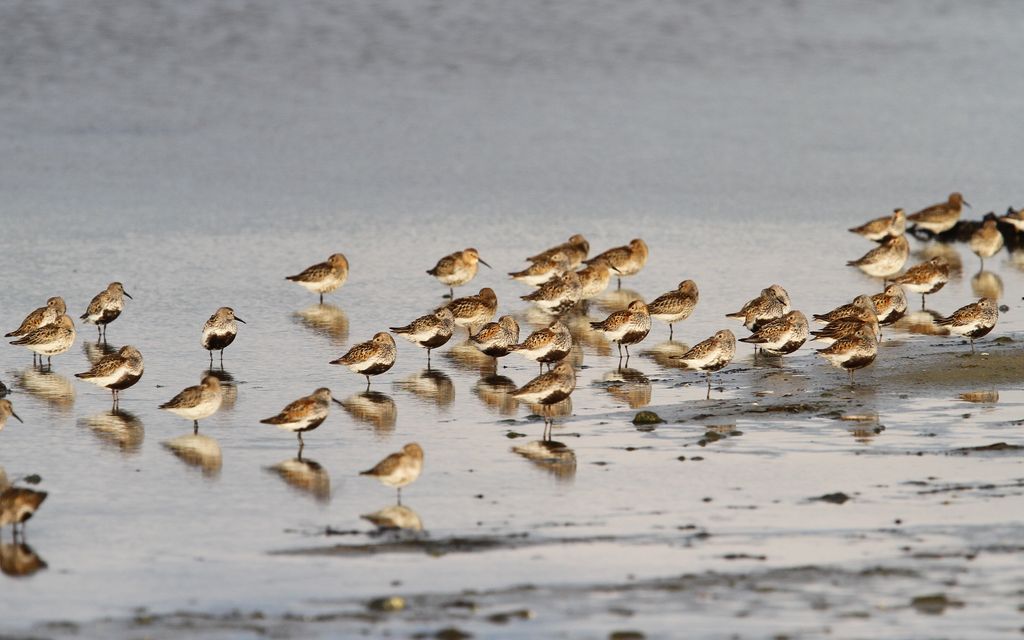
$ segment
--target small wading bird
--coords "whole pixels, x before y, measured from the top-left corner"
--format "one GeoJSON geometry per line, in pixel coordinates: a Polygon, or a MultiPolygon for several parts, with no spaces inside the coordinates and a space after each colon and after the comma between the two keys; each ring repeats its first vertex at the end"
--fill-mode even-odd
{"type": "Polygon", "coordinates": [[[194,434],[198,433],[198,420],[207,418],[217,412],[221,406],[223,398],[222,388],[219,379],[212,375],[207,375],[202,378],[200,385],[188,387],[182,391],[169,401],[158,407],[194,422],[194,434]]]}
{"type": "Polygon", "coordinates": [[[681,356],[673,357],[691,369],[705,372],[707,380],[707,392],[706,399],[710,399],[711,385],[711,373],[720,370],[730,363],[735,354],[736,344],[735,335],[729,330],[720,330],[709,338],[697,344],[681,356]]]}
{"type": "Polygon", "coordinates": [[[111,282],[106,289],[98,294],[92,299],[85,313],[79,317],[86,322],[97,326],[98,339],[106,341],[106,329],[108,325],[119,317],[124,307],[124,297],[133,298],[124,289],[121,282],[111,282]]]}
{"type": "Polygon", "coordinates": [[[144,369],[144,362],[141,354],[134,346],[126,345],[115,353],[104,356],[86,372],[74,374],[77,377],[112,391],[114,408],[118,407],[119,397],[119,392],[136,384],[143,375],[144,369]]]}
{"type": "Polygon", "coordinates": [[[330,364],[343,365],[347,366],[351,371],[364,375],[367,381],[367,390],[370,386],[370,376],[378,375],[391,369],[396,360],[397,352],[396,345],[393,339],[388,333],[379,332],[369,341],[354,345],[349,351],[339,358],[330,362],[330,364]]]}
{"type": "Polygon", "coordinates": [[[437,279],[444,285],[449,286],[449,297],[454,298],[453,287],[468,283],[477,273],[479,263],[490,268],[489,264],[480,258],[478,251],[474,248],[468,248],[462,251],[458,251],[441,258],[432,269],[425,271],[437,279]]]}
{"type": "Polygon", "coordinates": [[[420,445],[416,443],[405,444],[400,452],[392,453],[370,469],[360,472],[360,475],[373,477],[383,484],[397,489],[397,502],[401,505],[401,489],[415,481],[420,476],[423,467],[424,453],[420,445]]]}
{"type": "Polygon", "coordinates": [[[345,256],[340,253],[330,255],[327,261],[310,266],[298,274],[286,277],[287,280],[295,282],[311,292],[319,294],[319,302],[323,304],[323,295],[334,291],[342,286],[346,282],[349,270],[349,264],[345,256]]]}
{"type": "Polygon", "coordinates": [[[211,366],[213,362],[213,350],[220,350],[220,359],[223,366],[223,352],[226,347],[232,344],[237,334],[237,327],[236,322],[247,323],[235,315],[233,309],[229,307],[221,307],[206,321],[202,334],[202,346],[209,351],[211,366]]]}
{"type": "Polygon", "coordinates": [[[550,439],[551,420],[549,410],[551,406],[570,397],[576,386],[575,372],[571,364],[567,361],[561,361],[553,369],[534,378],[512,393],[512,397],[524,403],[541,406],[545,424],[543,440],[550,439]]]}
{"type": "Polygon", "coordinates": [[[295,432],[299,443],[299,452],[300,456],[304,445],[302,433],[316,429],[321,425],[328,416],[331,401],[341,405],[341,402],[333,398],[330,390],[326,388],[318,388],[313,394],[301,398],[289,404],[278,414],[269,418],[260,420],[260,423],[273,425],[279,428],[295,432]]]}

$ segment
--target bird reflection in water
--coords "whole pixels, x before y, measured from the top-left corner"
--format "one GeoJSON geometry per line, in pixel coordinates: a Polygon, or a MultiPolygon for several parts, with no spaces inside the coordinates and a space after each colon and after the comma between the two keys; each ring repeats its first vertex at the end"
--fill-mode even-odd
{"type": "Polygon", "coordinates": [[[571,416],[573,407],[571,397],[549,405],[537,404],[529,404],[530,409],[534,415],[542,419],[545,423],[544,438],[547,441],[551,436],[550,432],[553,427],[553,419],[559,417],[564,417],[571,416]]]}
{"type": "Polygon", "coordinates": [[[304,309],[293,313],[292,317],[294,321],[309,330],[328,339],[331,344],[338,346],[343,346],[347,343],[349,335],[349,322],[346,314],[341,308],[330,304],[315,304],[304,309]]]}
{"type": "Polygon", "coordinates": [[[372,523],[380,530],[403,530],[417,532],[423,531],[423,524],[421,519],[415,511],[406,505],[392,505],[369,514],[359,516],[372,523]]]}
{"type": "Polygon", "coordinates": [[[538,440],[529,442],[521,446],[514,446],[511,450],[515,453],[527,459],[537,467],[549,473],[561,482],[571,482],[575,477],[577,465],[575,452],[561,442],[550,440],[538,440]]]}
{"type": "Polygon", "coordinates": [[[950,278],[959,278],[962,274],[963,268],[962,259],[958,250],[952,245],[941,242],[929,242],[922,245],[918,250],[913,252],[914,257],[923,262],[935,257],[941,257],[949,264],[950,278]]]}
{"type": "Polygon", "coordinates": [[[997,301],[1002,298],[1004,291],[1003,281],[999,275],[993,272],[981,270],[971,278],[971,286],[974,296],[979,297],[987,297],[997,301]]]}
{"type": "Polygon", "coordinates": [[[125,454],[137,453],[141,447],[144,437],[144,428],[142,422],[133,414],[125,410],[115,409],[78,420],[79,426],[88,427],[103,443],[115,447],[125,454]]]}
{"type": "Polygon", "coordinates": [[[994,404],[999,402],[999,392],[994,389],[989,390],[983,390],[964,392],[958,395],[958,399],[968,402],[982,404],[994,404]]]}
{"type": "Polygon", "coordinates": [[[634,300],[644,300],[645,298],[637,291],[630,289],[622,288],[608,291],[600,297],[591,301],[595,307],[606,315],[617,311],[626,309],[630,302],[634,300]]]}
{"type": "Polygon", "coordinates": [[[647,350],[642,352],[641,355],[651,358],[658,366],[668,369],[687,370],[687,367],[677,358],[687,352],[690,348],[687,344],[679,342],[673,340],[669,340],[655,345],[647,350]]]}
{"type": "Polygon", "coordinates": [[[0,572],[11,577],[28,577],[43,569],[47,568],[47,564],[28,544],[18,541],[8,543],[0,541],[0,572]]]}
{"type": "Polygon", "coordinates": [[[501,415],[516,415],[518,403],[512,394],[517,388],[515,382],[508,377],[494,374],[480,378],[474,386],[473,391],[487,407],[494,409],[501,415]]]}
{"type": "Polygon", "coordinates": [[[393,399],[389,396],[383,393],[375,391],[366,391],[351,396],[341,401],[341,405],[350,416],[357,421],[371,426],[379,432],[389,432],[394,429],[397,418],[397,409],[393,399]]]}
{"type": "Polygon", "coordinates": [[[162,443],[162,446],[168,450],[187,465],[199,468],[204,476],[208,478],[215,478],[219,476],[222,465],[222,454],[221,449],[217,441],[209,436],[190,433],[162,443]]]}
{"type": "Polygon", "coordinates": [[[450,377],[443,372],[435,369],[426,369],[395,383],[397,387],[411,393],[421,399],[434,404],[441,408],[449,407],[454,401],[455,395],[455,389],[450,377]]]}
{"type": "Polygon", "coordinates": [[[295,457],[266,468],[268,472],[275,474],[291,487],[301,493],[311,496],[318,502],[327,503],[331,501],[331,482],[328,472],[317,461],[299,456],[295,457]]]}
{"type": "Polygon", "coordinates": [[[943,317],[942,314],[932,310],[924,309],[919,311],[909,312],[894,326],[902,328],[913,334],[930,335],[948,335],[949,331],[944,327],[937,324],[937,321],[943,317]]]}
{"type": "Polygon", "coordinates": [[[450,349],[443,353],[443,357],[459,369],[484,375],[496,372],[496,360],[480,351],[472,342],[468,340],[454,345],[450,349]]]}
{"type": "Polygon", "coordinates": [[[19,372],[18,383],[21,388],[29,394],[55,408],[65,412],[71,409],[74,403],[76,395],[74,386],[71,379],[51,370],[32,367],[19,372]]]}
{"type": "Polygon", "coordinates": [[[218,369],[212,368],[203,371],[200,379],[208,375],[217,378],[221,384],[221,390],[222,400],[219,411],[223,412],[233,410],[236,404],[238,396],[238,386],[233,375],[222,368],[218,369]]]}
{"type": "Polygon", "coordinates": [[[121,348],[104,342],[97,342],[83,341],[83,351],[91,366],[95,365],[104,357],[117,352],[121,348]]]}
{"type": "MultiPolygon", "coordinates": [[[[592,330],[590,323],[595,320],[587,315],[581,315],[577,314],[569,318],[563,318],[563,322],[568,327],[573,340],[574,347],[578,345],[581,347],[585,346],[592,350],[596,356],[608,356],[612,354],[611,343],[602,332],[592,330]]],[[[579,361],[582,362],[582,356],[579,361]]]]}
{"type": "Polygon", "coordinates": [[[604,374],[603,381],[608,392],[619,401],[627,403],[630,408],[640,408],[650,404],[652,396],[652,386],[650,380],[641,371],[631,368],[616,368],[604,374]]]}
{"type": "Polygon", "coordinates": [[[847,429],[851,436],[858,442],[863,444],[867,444],[873,441],[884,429],[880,422],[879,415],[873,411],[872,413],[856,414],[848,414],[842,415],[840,419],[847,424],[847,429]]]}

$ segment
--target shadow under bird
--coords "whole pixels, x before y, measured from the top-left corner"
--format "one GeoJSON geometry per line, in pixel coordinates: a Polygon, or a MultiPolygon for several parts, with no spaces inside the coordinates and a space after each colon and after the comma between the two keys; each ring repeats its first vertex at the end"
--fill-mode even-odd
{"type": "Polygon", "coordinates": [[[0,399],[0,431],[2,431],[6,424],[8,418],[13,417],[23,424],[23,421],[14,411],[11,401],[6,399],[0,399]]]}
{"type": "Polygon", "coordinates": [[[212,375],[205,375],[202,379],[200,385],[188,387],[167,402],[158,407],[162,409],[189,420],[193,420],[194,433],[198,433],[198,421],[211,416],[220,409],[223,399],[222,387],[219,379],[212,375]]]}
{"type": "Polygon", "coordinates": [[[327,261],[310,266],[298,274],[286,277],[287,280],[297,283],[311,292],[319,294],[319,302],[323,304],[323,295],[334,291],[341,287],[347,280],[349,269],[349,264],[345,256],[339,252],[328,257],[327,261]]]}
{"type": "Polygon", "coordinates": [[[584,262],[589,265],[599,261],[604,261],[616,270],[618,285],[621,289],[621,278],[634,275],[642,269],[648,259],[649,253],[648,247],[642,239],[637,238],[630,241],[628,245],[612,248],[584,262]]]}
{"type": "Polygon", "coordinates": [[[617,311],[609,315],[605,320],[590,323],[592,329],[602,332],[610,340],[617,343],[619,351],[619,358],[622,359],[622,348],[625,347],[627,362],[629,357],[629,345],[639,343],[649,334],[651,327],[651,317],[648,311],[648,306],[641,300],[632,300],[625,310],[617,311]]]}
{"type": "Polygon", "coordinates": [[[134,346],[126,345],[113,354],[107,355],[102,358],[86,372],[76,373],[75,377],[82,379],[103,388],[109,389],[112,393],[114,406],[118,404],[120,392],[136,384],[144,374],[144,361],[141,353],[134,346]]]}
{"type": "Polygon", "coordinates": [[[898,208],[889,216],[885,216],[871,220],[857,227],[850,228],[849,231],[862,236],[869,240],[880,242],[890,237],[900,236],[904,234],[906,229],[906,214],[902,208],[898,208]]]}
{"type": "Polygon", "coordinates": [[[397,489],[397,502],[401,505],[401,489],[415,481],[420,476],[423,467],[424,453],[420,445],[416,443],[409,443],[404,446],[401,451],[389,455],[372,468],[361,472],[360,475],[373,477],[383,484],[397,489]]]}
{"type": "Polygon", "coordinates": [[[570,331],[566,325],[560,321],[555,321],[548,326],[532,333],[521,343],[511,346],[509,350],[539,363],[542,371],[544,364],[550,364],[564,359],[571,351],[573,344],[573,339],[570,331]]]}
{"type": "Polygon", "coordinates": [[[70,316],[63,314],[53,323],[36,329],[11,342],[12,345],[23,346],[39,356],[47,358],[47,366],[51,365],[52,356],[62,354],[71,349],[77,335],[73,321],[70,316]]]}
{"type": "Polygon", "coordinates": [[[964,306],[954,312],[949,316],[938,319],[936,324],[947,329],[951,334],[966,337],[970,340],[972,354],[975,352],[974,341],[990,333],[998,321],[998,307],[996,301],[990,298],[984,297],[975,302],[964,306]]]}
{"type": "Polygon", "coordinates": [[[580,265],[587,257],[590,246],[588,241],[581,234],[574,234],[566,242],[529,257],[525,260],[536,263],[551,258],[556,254],[561,253],[566,256],[568,263],[568,268],[574,269],[580,265]]]}
{"type": "Polygon", "coordinates": [[[330,362],[330,364],[345,365],[352,371],[365,376],[367,380],[367,390],[370,385],[370,376],[378,375],[391,369],[396,360],[397,354],[396,344],[391,336],[384,332],[377,332],[370,341],[357,344],[339,358],[330,362]]]}
{"type": "Polygon", "coordinates": [[[124,296],[133,299],[124,289],[121,282],[111,282],[106,289],[98,294],[92,299],[85,313],[79,317],[87,323],[97,325],[99,339],[105,340],[108,325],[119,317],[124,308],[124,296]]]}
{"type": "Polygon", "coordinates": [[[474,248],[468,248],[462,251],[458,251],[441,258],[432,269],[425,272],[433,276],[444,285],[449,286],[449,297],[454,297],[453,287],[468,283],[477,273],[479,263],[490,268],[489,264],[480,258],[478,251],[474,248]]]}
{"type": "Polygon", "coordinates": [[[543,407],[543,416],[545,420],[544,440],[550,439],[551,418],[548,411],[551,406],[570,397],[576,386],[576,378],[573,366],[567,361],[562,360],[553,369],[534,378],[521,387],[512,392],[512,397],[521,402],[543,407]]]}
{"type": "Polygon", "coordinates": [[[697,286],[693,280],[683,280],[675,290],[664,293],[648,304],[648,311],[651,317],[668,323],[670,331],[669,340],[673,338],[673,323],[685,320],[690,316],[699,300],[699,292],[697,286]]]}
{"type": "Polygon", "coordinates": [[[735,354],[736,346],[736,336],[729,330],[720,330],[710,337],[698,343],[682,355],[675,358],[691,369],[705,372],[707,380],[707,392],[706,399],[710,399],[711,385],[711,373],[727,366],[732,360],[735,354]]]}
{"type": "Polygon", "coordinates": [[[328,416],[331,401],[341,405],[341,402],[333,398],[330,390],[326,388],[319,388],[310,395],[301,398],[289,404],[278,414],[269,418],[260,420],[260,423],[273,425],[281,429],[296,432],[299,444],[300,453],[304,445],[302,434],[320,426],[328,416]]]}
{"type": "Polygon", "coordinates": [[[232,344],[237,334],[237,322],[246,323],[243,319],[236,316],[232,308],[228,307],[220,307],[204,324],[201,341],[203,347],[209,351],[211,366],[213,362],[213,350],[220,350],[220,359],[223,364],[223,353],[225,348],[232,344]]]}
{"type": "Polygon", "coordinates": [[[907,221],[912,227],[926,230],[935,235],[940,234],[953,228],[959,220],[964,205],[971,206],[958,191],[950,194],[946,202],[934,204],[907,216],[907,221]]]}
{"type": "Polygon", "coordinates": [[[407,325],[399,327],[389,327],[392,332],[427,350],[427,364],[429,369],[431,351],[447,343],[452,337],[455,326],[454,317],[450,309],[442,307],[429,314],[419,317],[407,325]]]}

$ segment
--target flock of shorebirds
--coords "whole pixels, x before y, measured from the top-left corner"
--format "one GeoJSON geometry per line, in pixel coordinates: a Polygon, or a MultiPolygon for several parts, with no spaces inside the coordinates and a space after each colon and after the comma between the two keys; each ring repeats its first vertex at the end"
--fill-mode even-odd
{"type": "MultiPolygon", "coordinates": [[[[535,407],[545,418],[544,439],[550,438],[551,420],[545,410],[570,397],[576,386],[576,372],[568,359],[574,338],[560,316],[606,291],[612,280],[636,275],[648,261],[648,247],[641,238],[589,258],[589,241],[575,234],[568,241],[526,258],[529,267],[509,274],[512,279],[537,288],[523,298],[551,315],[553,322],[521,339],[519,325],[510,314],[494,320],[499,304],[494,290],[484,287],[476,295],[454,298],[454,288],[471,282],[483,260],[473,247],[442,257],[428,273],[449,288],[450,302],[402,326],[389,327],[391,332],[427,350],[428,368],[431,351],[445,345],[459,326],[467,329],[471,342],[483,353],[497,360],[514,352],[539,363],[540,374],[511,393],[515,399],[535,407]]],[[[826,324],[813,332],[804,313],[791,309],[788,291],[774,283],[727,317],[741,319],[750,335],[739,339],[769,357],[793,354],[811,337],[827,345],[816,353],[851,375],[875,361],[882,327],[893,324],[908,312],[907,291],[925,296],[941,289],[950,277],[949,264],[939,256],[901,272],[910,255],[906,226],[935,236],[949,231],[959,222],[964,199],[955,192],[945,201],[907,216],[902,209],[849,230],[879,244],[859,259],[847,264],[883,281],[884,291],[856,296],[851,302],[812,318],[826,324]]],[[[653,318],[668,324],[671,339],[674,324],[688,319],[699,301],[698,287],[692,280],[687,280],[648,303],[638,298],[589,328],[618,344],[620,360],[650,333],[653,318]]],[[[53,297],[42,307],[31,312],[18,328],[6,334],[50,366],[52,357],[69,351],[76,338],[76,328],[61,297],[53,297]]],[[[145,364],[139,349],[129,345],[99,359],[90,369],[74,376],[111,391],[115,408],[120,394],[142,378],[145,364]]],[[[301,457],[303,434],[325,422],[333,397],[326,387],[286,405],[279,414],[260,421],[296,433],[301,457]]],[[[398,350],[391,333],[381,331],[332,362],[370,379],[393,368],[398,350]]],[[[711,392],[711,374],[727,366],[735,356],[737,338],[730,329],[721,329],[674,359],[707,376],[707,399],[711,392]]],[[[220,379],[207,374],[198,385],[187,388],[159,407],[191,421],[197,434],[199,421],[216,413],[222,404],[220,379]]],[[[995,299],[984,297],[935,322],[952,334],[974,340],[990,333],[999,313],[995,299]]],[[[418,479],[423,465],[423,449],[412,442],[363,473],[399,490],[418,479]]],[[[349,261],[340,253],[287,278],[323,298],[347,282],[349,261]]],[[[129,295],[117,281],[95,296],[79,319],[96,326],[100,340],[105,338],[107,326],[119,317],[129,295]]],[[[41,491],[0,485],[0,526],[24,524],[47,495],[41,491]]],[[[201,343],[212,359],[233,343],[241,320],[230,307],[221,307],[203,325],[201,343]]],[[[970,237],[969,247],[984,261],[1004,247],[998,220],[1024,231],[1024,214],[1011,210],[1004,218],[986,220],[970,237]]],[[[0,430],[11,416],[20,421],[10,400],[0,398],[0,430]]]]}

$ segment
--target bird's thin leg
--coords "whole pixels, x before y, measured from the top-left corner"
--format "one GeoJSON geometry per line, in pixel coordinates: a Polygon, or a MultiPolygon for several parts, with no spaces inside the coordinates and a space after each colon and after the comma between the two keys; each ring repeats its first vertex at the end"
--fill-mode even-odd
{"type": "Polygon", "coordinates": [[[974,340],[975,339],[971,338],[970,341],[972,352],[973,355],[975,352],[974,340]]]}
{"type": "Polygon", "coordinates": [[[620,290],[621,290],[621,278],[617,278],[617,289],[620,290]]]}
{"type": "Polygon", "coordinates": [[[431,348],[427,348],[427,370],[429,371],[431,367],[431,348]]]}
{"type": "Polygon", "coordinates": [[[319,304],[322,305],[323,303],[323,293],[320,293],[319,296],[319,304]]]}
{"type": "Polygon", "coordinates": [[[209,351],[210,357],[210,366],[212,369],[213,363],[213,357],[212,350],[209,351]]]}
{"type": "Polygon", "coordinates": [[[923,311],[925,308],[925,295],[926,294],[922,293],[921,298],[921,307],[923,311]]]}
{"type": "Polygon", "coordinates": [[[400,507],[401,505],[401,487],[397,487],[397,503],[400,507]]]}
{"type": "Polygon", "coordinates": [[[710,400],[711,386],[711,372],[707,372],[706,374],[707,382],[707,389],[706,400],[710,400]]]}
{"type": "Polygon", "coordinates": [[[194,420],[194,435],[197,435],[199,427],[198,422],[197,420],[194,420]]]}
{"type": "Polygon", "coordinates": [[[617,345],[619,358],[621,361],[622,355],[622,346],[621,342],[617,342],[617,345]]]}
{"type": "MultiPolygon", "coordinates": [[[[223,365],[224,351],[222,348],[220,351],[220,363],[223,370],[223,365]]],[[[212,353],[211,351],[211,355],[212,357],[212,353]]]]}
{"type": "Polygon", "coordinates": [[[673,336],[673,327],[672,323],[669,323],[670,333],[670,340],[672,340],[673,336]]]}

